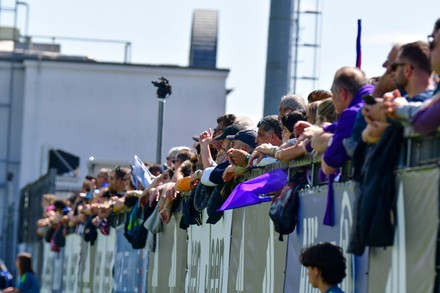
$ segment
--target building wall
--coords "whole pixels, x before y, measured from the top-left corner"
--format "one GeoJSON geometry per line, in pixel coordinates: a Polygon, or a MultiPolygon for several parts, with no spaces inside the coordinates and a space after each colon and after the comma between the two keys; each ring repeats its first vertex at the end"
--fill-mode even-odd
{"type": "MultiPolygon", "coordinates": [[[[164,160],[170,147],[180,145],[193,146],[191,136],[216,125],[214,119],[225,112],[225,84],[228,70],[202,70],[174,67],[161,67],[89,63],[27,60],[23,62],[22,76],[16,79],[14,89],[18,92],[22,91],[22,111],[17,111],[14,116],[17,121],[14,133],[22,135],[13,138],[17,145],[14,149],[19,154],[18,158],[22,167],[18,178],[20,188],[36,179],[47,171],[47,152],[49,148],[62,149],[81,157],[81,178],[87,174],[87,159],[91,156],[103,161],[129,162],[135,153],[147,161],[155,161],[156,155],[158,104],[156,89],[150,82],[164,75],[173,87],[173,93],[166,101],[165,108],[162,156],[164,160]]],[[[7,84],[0,89],[2,97],[8,92],[7,84]]],[[[3,75],[7,67],[0,69],[3,75]]]]}
{"type": "Polygon", "coordinates": [[[161,76],[165,76],[173,87],[173,93],[166,101],[165,109],[162,157],[164,161],[170,147],[180,145],[192,146],[193,142],[191,136],[216,125],[216,117],[225,113],[226,95],[225,84],[229,70],[206,70],[178,67],[76,62],[55,60],[24,60],[18,55],[13,55],[15,61],[4,59],[0,62],[0,198],[4,199],[0,213],[0,256],[9,267],[13,267],[17,237],[18,209],[21,188],[47,173],[49,148],[61,149],[80,157],[80,174],[76,179],[66,178],[57,181],[57,188],[67,191],[78,189],[88,171],[88,159],[91,155],[101,162],[116,162],[128,164],[135,154],[145,161],[156,161],[156,151],[158,108],[156,89],[151,82],[161,76]],[[7,173],[11,173],[15,176],[8,179],[7,173]]]}

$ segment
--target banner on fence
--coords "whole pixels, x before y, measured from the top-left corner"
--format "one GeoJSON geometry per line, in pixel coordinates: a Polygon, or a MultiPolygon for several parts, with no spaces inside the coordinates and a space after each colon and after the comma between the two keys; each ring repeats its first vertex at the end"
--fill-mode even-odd
{"type": "Polygon", "coordinates": [[[202,226],[197,226],[193,225],[188,228],[188,273],[186,277],[186,292],[226,292],[228,287],[228,275],[232,218],[233,211],[229,210],[224,212],[224,214],[220,221],[213,225],[205,223],[208,218],[206,211],[203,211],[202,218],[202,226]]]}
{"type": "Polygon", "coordinates": [[[96,246],[97,246],[96,242],[92,247],[89,242],[85,242],[83,239],[81,242],[80,263],[80,272],[79,277],[81,278],[80,282],[81,286],[80,287],[81,291],[78,292],[85,293],[89,293],[93,292],[93,288],[94,270],[96,246]]]}
{"type": "MultiPolygon", "coordinates": [[[[154,253],[149,253],[149,267],[148,292],[156,293],[171,292],[185,292],[184,288],[185,284],[187,248],[187,236],[186,231],[179,228],[181,214],[177,213],[172,215],[170,222],[163,226],[163,231],[156,235],[156,248],[154,253]]],[[[151,233],[147,236],[150,237],[151,233]]]]}
{"type": "Polygon", "coordinates": [[[147,292],[147,282],[148,260],[148,251],[145,249],[134,250],[131,245],[124,236],[124,229],[122,227],[116,229],[116,246],[114,270],[114,276],[115,274],[113,293],[134,293],[147,292]]]}
{"type": "Polygon", "coordinates": [[[438,206],[440,170],[437,166],[431,169],[412,171],[401,171],[399,178],[399,192],[397,206],[397,228],[393,246],[385,250],[380,248],[370,249],[370,273],[369,292],[433,292],[435,277],[435,267],[438,220],[438,206]]]}
{"type": "Polygon", "coordinates": [[[116,239],[116,231],[114,228],[110,228],[110,235],[105,236],[99,232],[96,243],[96,247],[94,268],[93,289],[94,293],[98,292],[107,293],[112,291],[113,285],[113,271],[115,251],[116,239]]]}
{"type": "MultiPolygon", "coordinates": [[[[299,256],[302,248],[315,243],[324,242],[330,242],[342,247],[345,253],[347,247],[352,224],[355,182],[349,182],[345,183],[334,183],[334,227],[323,225],[324,216],[326,209],[328,187],[322,186],[306,189],[300,192],[300,207],[298,217],[298,224],[296,230],[289,235],[285,287],[284,292],[312,292],[312,287],[309,285],[306,268],[299,263],[299,256]]],[[[345,254],[347,261],[347,276],[341,285],[344,292],[354,292],[356,287],[357,293],[367,292],[367,279],[368,251],[366,251],[362,257],[356,257],[350,254],[345,254]]]]}
{"type": "Polygon", "coordinates": [[[45,242],[44,249],[44,257],[43,268],[41,278],[41,292],[54,293],[61,293],[63,288],[63,269],[64,251],[62,247],[60,252],[52,252],[50,249],[50,244],[45,242]]]}
{"type": "Polygon", "coordinates": [[[66,237],[66,246],[64,247],[63,278],[63,292],[68,293],[75,293],[79,292],[80,281],[79,266],[80,262],[81,246],[81,242],[82,240],[80,236],[76,234],[71,234],[66,237]]]}
{"type": "Polygon", "coordinates": [[[283,291],[284,274],[286,259],[286,253],[287,241],[280,242],[269,217],[270,202],[248,207],[241,209],[235,209],[233,214],[232,237],[230,256],[230,262],[228,292],[266,292],[270,293],[283,291]]]}

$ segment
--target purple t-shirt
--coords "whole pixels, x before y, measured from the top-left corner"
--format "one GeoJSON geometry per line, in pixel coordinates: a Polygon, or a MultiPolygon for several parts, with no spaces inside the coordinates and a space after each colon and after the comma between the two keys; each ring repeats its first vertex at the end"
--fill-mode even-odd
{"type": "Polygon", "coordinates": [[[440,126],[440,101],[436,101],[438,102],[433,103],[427,107],[420,110],[416,113],[412,121],[413,127],[415,131],[423,135],[428,135],[435,134],[437,130],[440,126]]]}
{"type": "Polygon", "coordinates": [[[342,111],[338,120],[332,124],[324,127],[324,131],[334,134],[329,145],[324,153],[323,158],[324,162],[329,166],[337,169],[350,159],[343,145],[343,140],[351,135],[358,111],[363,107],[364,103],[362,98],[364,95],[372,93],[374,89],[373,85],[368,84],[362,87],[356,94],[351,101],[348,107],[342,111]]]}
{"type": "MultiPolygon", "coordinates": [[[[412,122],[414,130],[418,132],[423,135],[427,135],[434,134],[440,126],[440,102],[438,101],[433,103],[427,107],[422,109],[417,112],[413,118],[412,122]]],[[[433,94],[433,97],[440,94],[440,84],[438,84],[433,94]]]]}

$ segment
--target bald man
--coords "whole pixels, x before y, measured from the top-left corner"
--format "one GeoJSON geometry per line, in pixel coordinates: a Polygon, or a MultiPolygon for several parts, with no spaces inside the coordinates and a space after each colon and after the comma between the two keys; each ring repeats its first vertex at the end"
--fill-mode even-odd
{"type": "MultiPolygon", "coordinates": [[[[358,68],[350,67],[343,67],[336,72],[331,90],[333,95],[332,99],[334,103],[336,111],[339,115],[338,121],[326,126],[322,128],[314,126],[296,124],[294,128],[302,128],[307,127],[301,135],[299,141],[305,141],[306,145],[310,141],[310,146],[318,152],[323,153],[321,166],[323,173],[327,175],[335,173],[342,165],[350,159],[343,144],[343,139],[351,137],[357,114],[364,105],[362,97],[373,92],[375,86],[368,84],[366,76],[358,68]]],[[[309,151],[309,146],[305,148],[309,151]]]]}

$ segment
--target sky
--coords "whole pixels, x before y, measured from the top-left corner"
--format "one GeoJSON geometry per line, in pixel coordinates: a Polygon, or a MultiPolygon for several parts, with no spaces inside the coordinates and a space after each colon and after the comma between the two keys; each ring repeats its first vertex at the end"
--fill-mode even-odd
{"type": "MultiPolygon", "coordinates": [[[[132,42],[131,62],[141,64],[166,64],[188,66],[193,11],[199,9],[217,10],[219,14],[219,29],[217,67],[230,70],[226,87],[234,89],[227,97],[227,112],[259,119],[263,111],[266,54],[270,0],[128,0],[124,1],[82,0],[71,1],[57,0],[27,0],[29,7],[28,31],[30,36],[55,36],[118,40],[132,42]]],[[[315,35],[319,35],[318,65],[318,82],[314,85],[310,82],[298,82],[296,93],[305,97],[314,89],[330,89],[334,73],[342,66],[354,66],[356,54],[355,45],[357,30],[357,19],[362,19],[362,68],[368,76],[376,76],[383,73],[381,66],[394,42],[406,42],[424,40],[431,32],[435,21],[439,16],[437,12],[438,0],[425,0],[421,6],[414,0],[389,1],[329,0],[301,0],[301,10],[316,10],[317,5],[322,14],[318,19],[318,26],[314,25],[316,18],[302,14],[300,20],[300,37],[302,42],[313,42],[315,35]]],[[[60,41],[62,54],[87,55],[101,61],[111,61],[122,62],[124,58],[124,45],[66,41],[60,41]]],[[[298,75],[311,76],[312,70],[313,50],[299,48],[298,75]]],[[[26,6],[20,5],[18,11],[17,25],[23,35],[26,28],[26,6]]],[[[4,11],[0,14],[0,25],[13,25],[12,14],[4,11]]],[[[1,0],[1,7],[13,7],[15,0],[1,0]]],[[[50,40],[34,38],[37,43],[50,40]]]]}

